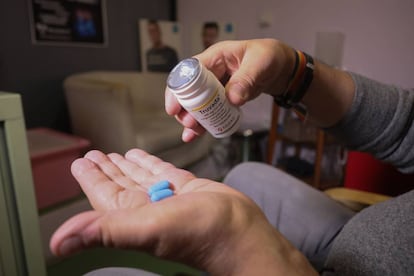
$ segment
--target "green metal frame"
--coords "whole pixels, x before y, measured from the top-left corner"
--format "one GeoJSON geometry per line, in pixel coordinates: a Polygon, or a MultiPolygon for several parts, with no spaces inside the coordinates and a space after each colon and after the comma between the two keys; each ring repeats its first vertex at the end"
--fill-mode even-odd
{"type": "Polygon", "coordinates": [[[0,275],[8,276],[21,275],[28,275],[39,276],[46,275],[46,267],[42,249],[38,214],[37,209],[29,155],[27,143],[26,132],[22,108],[20,95],[11,93],[0,92],[0,275]]]}

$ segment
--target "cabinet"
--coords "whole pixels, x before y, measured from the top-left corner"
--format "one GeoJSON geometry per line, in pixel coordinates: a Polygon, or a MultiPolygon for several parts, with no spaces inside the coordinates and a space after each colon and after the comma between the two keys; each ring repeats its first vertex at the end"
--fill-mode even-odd
{"type": "Polygon", "coordinates": [[[44,261],[40,239],[39,221],[37,211],[28,150],[27,145],[23,115],[20,97],[18,94],[0,92],[0,226],[0,275],[34,275],[46,275],[45,261],[44,261]]]}
{"type": "Polygon", "coordinates": [[[76,197],[81,194],[81,188],[70,172],[70,167],[72,162],[83,155],[91,143],[83,138],[46,128],[34,128],[27,131],[29,151],[38,209],[42,210],[64,202],[76,197]]]}

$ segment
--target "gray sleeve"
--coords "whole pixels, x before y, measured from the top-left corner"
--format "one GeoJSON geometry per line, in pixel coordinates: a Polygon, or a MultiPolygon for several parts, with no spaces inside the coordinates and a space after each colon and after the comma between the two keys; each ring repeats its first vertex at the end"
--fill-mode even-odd
{"type": "Polygon", "coordinates": [[[414,190],[397,197],[369,207],[356,214],[344,227],[334,240],[328,255],[322,275],[326,276],[343,275],[414,275],[414,264],[412,256],[414,256],[414,235],[412,230],[414,226],[414,220],[412,215],[414,211],[414,190]]]}
{"type": "Polygon", "coordinates": [[[355,83],[356,91],[354,101],[350,110],[342,120],[335,126],[326,130],[337,138],[349,148],[355,150],[369,152],[379,159],[392,164],[397,167],[400,171],[407,173],[414,172],[414,126],[413,122],[414,116],[414,91],[380,83],[356,74],[350,73],[355,83]]]}

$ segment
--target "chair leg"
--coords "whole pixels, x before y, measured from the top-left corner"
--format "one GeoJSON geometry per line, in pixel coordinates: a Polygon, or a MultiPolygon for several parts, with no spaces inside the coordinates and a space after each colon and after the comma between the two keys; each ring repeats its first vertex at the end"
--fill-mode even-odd
{"type": "Polygon", "coordinates": [[[314,169],[314,173],[313,186],[318,189],[320,188],[321,176],[321,171],[323,154],[324,148],[325,138],[325,134],[322,130],[318,130],[317,133],[317,139],[316,152],[314,169]]]}
{"type": "Polygon", "coordinates": [[[267,160],[266,160],[268,164],[272,165],[275,146],[275,145],[277,138],[278,116],[279,118],[279,107],[275,104],[273,104],[272,110],[272,114],[271,127],[270,127],[268,144],[267,153],[267,160]]]}

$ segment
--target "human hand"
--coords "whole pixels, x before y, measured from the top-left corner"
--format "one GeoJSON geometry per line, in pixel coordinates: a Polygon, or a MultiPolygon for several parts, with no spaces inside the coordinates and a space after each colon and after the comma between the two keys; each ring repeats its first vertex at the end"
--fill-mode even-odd
{"type": "Polygon", "coordinates": [[[82,158],[75,161],[72,166],[72,172],[90,201],[95,210],[79,214],[65,222],[54,234],[50,243],[51,250],[57,255],[68,255],[83,249],[98,246],[143,250],[160,257],[182,262],[210,272],[214,275],[251,275],[261,270],[285,272],[289,269],[298,269],[297,260],[309,266],[303,256],[269,224],[261,211],[249,198],[225,185],[211,180],[197,178],[192,174],[163,161],[140,150],[136,149],[128,152],[124,157],[118,154],[104,154],[98,151],[91,151],[82,158]],[[168,180],[172,185],[175,195],[155,203],[151,203],[146,190],[154,183],[161,180],[168,180]]]}
{"type": "MultiPolygon", "coordinates": [[[[205,67],[213,72],[217,78],[225,84],[225,89],[227,97],[232,104],[239,106],[256,97],[262,92],[274,95],[282,93],[287,87],[289,77],[293,70],[295,59],[294,49],[279,41],[271,39],[256,39],[258,40],[236,41],[228,41],[216,43],[200,54],[195,56],[205,67]]],[[[188,142],[203,134],[205,130],[193,117],[180,106],[174,95],[166,88],[165,97],[165,107],[168,114],[175,117],[184,127],[182,137],[183,141],[188,142]]]]}

